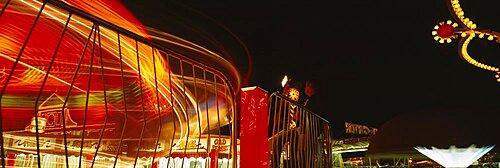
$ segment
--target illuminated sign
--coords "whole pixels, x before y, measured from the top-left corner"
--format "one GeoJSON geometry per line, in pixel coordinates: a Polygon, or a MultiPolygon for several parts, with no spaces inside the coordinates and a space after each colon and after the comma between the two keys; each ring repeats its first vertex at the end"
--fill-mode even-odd
{"type": "MultiPolygon", "coordinates": [[[[38,133],[44,133],[46,125],[46,120],[47,119],[39,117],[41,118],[38,118],[38,133]]],[[[30,125],[25,128],[26,131],[29,131],[35,133],[37,129],[36,125],[37,121],[35,117],[33,117],[30,125]]]]}
{"type": "Polygon", "coordinates": [[[353,134],[368,135],[375,135],[378,131],[378,129],[362,125],[345,122],[345,133],[353,134]]]}
{"type": "MultiPolygon", "coordinates": [[[[36,149],[37,147],[37,142],[34,136],[29,138],[24,138],[11,140],[13,141],[12,147],[14,148],[23,149],[36,149]]],[[[53,150],[54,148],[56,139],[54,138],[44,138],[40,137],[39,140],[39,148],[42,149],[49,149],[53,150]]]]}
{"type": "MultiPolygon", "coordinates": [[[[48,129],[53,128],[62,128],[63,124],[62,125],[63,120],[62,115],[62,108],[64,105],[64,99],[59,96],[55,92],[44,101],[38,107],[39,110],[37,114],[38,122],[38,133],[44,133],[46,128],[48,129]]],[[[65,120],[66,127],[73,127],[78,124],[72,120],[70,116],[69,109],[64,108],[65,120]]],[[[25,131],[36,132],[36,121],[34,116],[30,125],[25,128],[25,131]]]]}
{"type": "Polygon", "coordinates": [[[187,141],[187,145],[185,140],[180,141],[179,144],[175,145],[175,147],[173,148],[180,149],[204,149],[204,146],[200,143],[197,142],[197,139],[195,139],[187,141]]]}

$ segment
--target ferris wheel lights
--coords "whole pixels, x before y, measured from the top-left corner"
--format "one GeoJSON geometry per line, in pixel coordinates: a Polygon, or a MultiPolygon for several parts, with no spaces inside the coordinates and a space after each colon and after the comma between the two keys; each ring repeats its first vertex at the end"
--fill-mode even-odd
{"type": "Polygon", "coordinates": [[[477,27],[477,25],[476,24],[472,24],[471,27],[471,29],[476,29],[477,27]]]}
{"type": "Polygon", "coordinates": [[[465,14],[463,13],[465,12],[461,11],[457,13],[459,17],[460,16],[463,16],[465,14]]]}
{"type": "Polygon", "coordinates": [[[451,20],[447,20],[446,23],[446,24],[451,25],[452,23],[452,21],[451,20]]]}
{"type": "Polygon", "coordinates": [[[462,32],[461,35],[461,37],[466,37],[467,34],[464,32],[462,32]]]}
{"type": "Polygon", "coordinates": [[[452,38],[451,40],[450,38],[446,40],[447,43],[451,43],[452,42],[452,38]]]}
{"type": "Polygon", "coordinates": [[[484,38],[484,34],[483,33],[479,34],[478,38],[479,37],[480,38],[484,38]]]}
{"type": "Polygon", "coordinates": [[[439,25],[435,25],[434,28],[436,31],[439,27],[439,25]]]}
{"type": "Polygon", "coordinates": [[[432,31],[432,35],[434,36],[437,35],[437,31],[432,31]]]}
{"type": "Polygon", "coordinates": [[[444,39],[440,39],[439,42],[440,43],[444,43],[444,39]]]}
{"type": "Polygon", "coordinates": [[[455,29],[458,25],[457,23],[453,23],[452,25],[455,29]]]}
{"type": "Polygon", "coordinates": [[[437,41],[439,40],[439,37],[438,36],[434,36],[434,40],[437,41]]]}

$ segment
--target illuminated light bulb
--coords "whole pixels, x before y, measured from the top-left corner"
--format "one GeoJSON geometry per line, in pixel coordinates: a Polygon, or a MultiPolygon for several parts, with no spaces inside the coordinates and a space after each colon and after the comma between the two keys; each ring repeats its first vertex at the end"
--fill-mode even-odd
{"type": "Polygon", "coordinates": [[[452,21],[451,20],[447,20],[446,23],[447,24],[452,24],[452,21]]]}
{"type": "Polygon", "coordinates": [[[477,25],[476,24],[472,24],[470,28],[472,29],[476,29],[477,27],[477,25]]]}
{"type": "Polygon", "coordinates": [[[444,39],[440,39],[439,42],[440,43],[444,43],[444,39]]]}
{"type": "Polygon", "coordinates": [[[464,14],[463,10],[462,12],[461,10],[459,13],[458,11],[458,16],[463,16],[464,14]]]}
{"type": "Polygon", "coordinates": [[[465,25],[470,28],[473,24],[472,22],[469,22],[465,25]]]}
{"type": "Polygon", "coordinates": [[[466,18],[462,21],[467,22],[469,21],[469,18],[466,18]]]}
{"type": "Polygon", "coordinates": [[[438,25],[434,25],[436,26],[433,28],[437,30],[439,27],[438,25]]]}
{"type": "Polygon", "coordinates": [[[453,23],[452,25],[455,29],[458,25],[457,23],[453,23]]]}
{"type": "Polygon", "coordinates": [[[450,43],[453,41],[451,39],[446,39],[448,40],[445,42],[450,43]]]}
{"type": "Polygon", "coordinates": [[[497,79],[497,82],[500,82],[500,79],[497,79]]]}
{"type": "Polygon", "coordinates": [[[434,38],[435,41],[438,41],[439,39],[438,35],[437,37],[436,35],[434,38]]]}
{"type": "Polygon", "coordinates": [[[461,35],[461,37],[466,37],[467,34],[464,32],[462,32],[461,35]]]}
{"type": "Polygon", "coordinates": [[[284,79],[283,77],[281,84],[283,88],[286,84],[287,82],[288,84],[288,78],[285,74],[284,79]]]}
{"type": "Polygon", "coordinates": [[[484,38],[484,34],[483,33],[479,34],[478,38],[479,37],[480,38],[484,38]]]}
{"type": "Polygon", "coordinates": [[[432,31],[432,35],[436,35],[437,33],[437,31],[432,31]]]}
{"type": "Polygon", "coordinates": [[[488,38],[489,41],[490,39],[490,41],[494,39],[494,37],[490,35],[488,38]]]}

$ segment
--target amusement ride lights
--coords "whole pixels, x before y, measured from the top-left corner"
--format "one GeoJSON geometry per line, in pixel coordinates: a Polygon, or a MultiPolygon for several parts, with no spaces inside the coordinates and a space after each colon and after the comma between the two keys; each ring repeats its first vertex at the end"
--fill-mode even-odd
{"type": "MultiPolygon", "coordinates": [[[[108,52],[107,56],[111,56],[116,60],[121,60],[127,68],[122,74],[132,73],[139,74],[144,83],[144,90],[153,90],[157,89],[163,101],[159,103],[150,103],[153,107],[162,106],[166,108],[166,103],[170,106],[180,124],[180,133],[177,144],[191,135],[203,132],[205,128],[193,127],[192,131],[187,131],[190,124],[196,123],[188,120],[188,116],[202,112],[192,90],[186,87],[184,81],[196,84],[196,76],[188,77],[173,73],[170,65],[160,55],[166,54],[150,46],[144,45],[129,37],[123,36],[112,30],[104,27],[99,27],[102,45],[102,49],[108,52]],[[121,52],[119,52],[117,42],[120,36],[121,52]],[[139,59],[141,65],[138,67],[139,59]],[[156,70],[153,64],[156,63],[156,70]]],[[[82,9],[89,13],[119,26],[146,38],[150,38],[139,24],[128,21],[126,16],[122,16],[112,9],[112,6],[105,1],[95,1],[89,2],[76,0],[66,0],[65,2],[82,9]]],[[[12,25],[0,27],[1,33],[6,38],[0,38],[0,58],[6,59],[5,65],[16,61],[15,56],[19,52],[16,47],[20,46],[24,43],[23,38],[19,38],[25,29],[12,25]]],[[[160,41],[173,43],[201,54],[219,63],[223,67],[229,69],[230,73],[235,76],[237,83],[235,87],[238,88],[241,82],[239,74],[234,66],[216,53],[190,42],[174,36],[152,36],[156,39],[162,39],[162,37],[171,37],[160,41]],[[180,41],[184,43],[174,43],[180,41]]],[[[69,20],[68,27],[72,32],[71,37],[78,39],[86,39],[88,32],[95,31],[92,27],[93,22],[74,15],[69,20]]],[[[20,0],[10,2],[14,4],[8,7],[3,16],[8,13],[15,13],[27,17],[33,17],[28,12],[41,10],[42,2],[38,1],[24,1],[20,0]]],[[[55,67],[48,76],[50,80],[47,84],[58,86],[70,86],[82,93],[90,92],[68,82],[63,75],[71,68],[63,67],[55,67]]],[[[19,60],[18,64],[32,74],[41,75],[47,75],[45,69],[32,65],[32,62],[43,61],[44,57],[26,52],[22,56],[24,60],[19,60]]],[[[47,5],[42,12],[42,18],[65,25],[68,16],[67,12],[51,5],[47,5]]],[[[216,101],[221,104],[225,103],[222,108],[217,106],[217,111],[230,111],[232,98],[227,93],[223,96],[219,93],[216,101]]],[[[223,84],[214,71],[214,81],[205,82],[211,88],[215,88],[216,92],[225,92],[224,87],[231,87],[223,84]]],[[[12,74],[12,80],[4,85],[21,86],[27,83],[36,83],[31,81],[25,81],[12,74]]],[[[0,95],[5,98],[12,98],[2,100],[6,106],[17,105],[11,103],[19,103],[18,98],[11,95],[0,95]]],[[[112,63],[107,62],[108,66],[104,66],[103,69],[120,73],[120,68],[112,67],[112,63]]],[[[89,95],[92,99],[102,101],[102,97],[93,92],[89,95]]],[[[190,61],[182,60],[179,56],[166,53],[168,57],[175,58],[185,63],[190,61]]],[[[56,64],[76,66],[76,64],[55,60],[56,64]]],[[[37,48],[37,52],[43,53],[49,51],[37,48]]],[[[52,28],[45,31],[48,37],[52,28]]],[[[205,124],[203,120],[199,120],[199,125],[205,124]]],[[[72,53],[65,53],[68,59],[72,53]]],[[[215,107],[211,107],[209,111],[215,111],[215,107]]],[[[74,40],[79,44],[85,41],[74,40]]],[[[8,20],[13,18],[3,17],[2,19],[8,20]]],[[[18,23],[23,21],[14,20],[18,23]]]]}
{"type": "Polygon", "coordinates": [[[470,18],[466,17],[464,12],[460,5],[459,0],[450,0],[446,2],[449,4],[450,13],[458,20],[458,24],[454,23],[450,20],[445,22],[441,22],[433,28],[436,29],[432,31],[432,35],[434,36],[434,40],[439,41],[439,43],[451,43],[452,39],[458,38],[459,33],[462,38],[459,43],[459,55],[466,61],[470,64],[479,68],[497,73],[495,76],[497,81],[500,82],[500,68],[483,63],[476,60],[468,54],[468,46],[471,40],[477,36],[481,38],[487,37],[487,40],[492,41],[496,39],[497,42],[500,42],[500,33],[487,29],[480,29],[470,18]],[[456,28],[459,24],[464,28],[456,28]]]}
{"type": "MultiPolygon", "coordinates": [[[[469,18],[465,17],[465,13],[460,5],[459,0],[450,0],[447,1],[450,12],[458,22],[458,24],[451,21],[441,22],[435,26],[432,32],[434,39],[440,43],[449,43],[460,35],[462,38],[459,43],[459,55],[467,62],[472,65],[485,70],[491,71],[496,73],[495,77],[499,83],[500,81],[500,68],[480,62],[471,57],[468,53],[468,46],[472,39],[476,37],[483,38],[487,37],[487,40],[492,41],[496,39],[496,42],[500,42],[500,33],[487,29],[481,29],[469,18]],[[459,24],[463,28],[457,28],[459,24]]],[[[476,147],[473,143],[471,146],[464,148],[458,148],[452,145],[447,149],[440,149],[433,147],[430,149],[423,147],[413,147],[418,151],[445,167],[467,167],[496,146],[494,145],[490,146],[476,147]]]]}

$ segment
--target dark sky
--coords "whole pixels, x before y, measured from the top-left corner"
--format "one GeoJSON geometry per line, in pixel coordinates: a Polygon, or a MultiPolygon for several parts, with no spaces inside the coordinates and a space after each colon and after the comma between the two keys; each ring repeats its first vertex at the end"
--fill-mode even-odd
{"type": "MultiPolygon", "coordinates": [[[[221,0],[177,1],[147,2],[139,1],[130,2],[126,0],[125,4],[146,26],[153,27],[203,44],[205,39],[215,39],[224,45],[239,68],[245,71],[248,64],[242,48],[219,24],[228,29],[244,42],[250,51],[253,65],[248,86],[257,85],[271,92],[281,90],[280,82],[283,76],[287,75],[297,82],[313,81],[318,92],[311,101],[313,110],[332,121],[338,127],[346,121],[374,126],[379,126],[399,114],[416,112],[428,109],[467,106],[498,106],[500,99],[500,83],[496,82],[494,74],[474,67],[459,58],[457,51],[457,40],[450,44],[443,45],[434,41],[431,32],[437,23],[451,18],[444,1],[438,0],[410,1],[375,1],[371,0],[323,1],[237,1],[221,0]]],[[[495,7],[494,1],[463,1],[462,5],[467,14],[480,26],[500,30],[499,12],[495,7]]],[[[498,44],[484,40],[475,40],[471,45],[470,53],[477,59],[495,65],[500,65],[500,48],[498,44]]]]}

